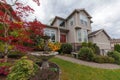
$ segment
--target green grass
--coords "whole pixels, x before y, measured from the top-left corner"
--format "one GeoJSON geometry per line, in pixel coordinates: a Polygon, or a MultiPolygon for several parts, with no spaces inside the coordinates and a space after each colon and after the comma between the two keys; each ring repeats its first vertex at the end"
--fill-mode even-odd
{"type": "Polygon", "coordinates": [[[120,69],[118,70],[119,69],[113,70],[102,69],[94,68],[90,67],[81,65],[66,61],[56,58],[52,58],[51,61],[57,64],[57,66],[58,64],[60,68],[62,73],[61,76],[61,80],[120,80],[120,69]]]}

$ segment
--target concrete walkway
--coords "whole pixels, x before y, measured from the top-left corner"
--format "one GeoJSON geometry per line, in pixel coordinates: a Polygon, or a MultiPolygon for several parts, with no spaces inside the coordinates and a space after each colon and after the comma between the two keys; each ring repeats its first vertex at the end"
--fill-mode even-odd
{"type": "Polygon", "coordinates": [[[73,58],[64,56],[56,55],[56,57],[61,59],[75,63],[82,65],[84,65],[97,68],[108,69],[120,69],[120,66],[115,64],[101,64],[92,62],[88,62],[86,61],[80,60],[73,58]]]}

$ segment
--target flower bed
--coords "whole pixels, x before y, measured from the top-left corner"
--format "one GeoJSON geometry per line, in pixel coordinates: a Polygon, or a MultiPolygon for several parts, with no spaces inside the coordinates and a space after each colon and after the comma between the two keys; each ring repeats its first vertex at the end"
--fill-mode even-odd
{"type": "MultiPolygon", "coordinates": [[[[57,65],[54,63],[49,62],[50,67],[48,68],[50,69],[40,69],[35,76],[34,76],[29,80],[59,80],[60,69],[59,69],[58,65],[57,65]]],[[[40,63],[36,63],[41,67],[42,63],[43,62],[38,62],[40,63]]]]}

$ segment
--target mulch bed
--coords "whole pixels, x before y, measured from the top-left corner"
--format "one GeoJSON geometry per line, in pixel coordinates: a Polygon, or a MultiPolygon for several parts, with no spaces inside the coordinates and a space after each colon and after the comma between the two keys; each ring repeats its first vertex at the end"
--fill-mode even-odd
{"type": "Polygon", "coordinates": [[[6,80],[6,76],[0,76],[0,80],[6,80]]]}
{"type": "MultiPolygon", "coordinates": [[[[59,80],[59,72],[60,72],[59,68],[56,64],[52,63],[49,62],[49,67],[50,65],[49,69],[40,69],[36,75],[37,76],[35,76],[29,80],[59,80]]],[[[40,66],[41,66],[41,63],[36,63],[40,66]]]]}

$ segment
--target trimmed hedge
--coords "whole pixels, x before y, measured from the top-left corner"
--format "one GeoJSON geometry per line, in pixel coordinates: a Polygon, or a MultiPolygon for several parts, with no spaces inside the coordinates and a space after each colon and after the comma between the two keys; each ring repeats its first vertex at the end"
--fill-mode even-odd
{"type": "Polygon", "coordinates": [[[59,52],[66,54],[70,54],[72,51],[72,45],[69,43],[66,43],[62,44],[59,52]]]}
{"type": "Polygon", "coordinates": [[[18,51],[13,51],[8,54],[8,58],[20,58],[26,55],[26,53],[18,51]]]}
{"type": "Polygon", "coordinates": [[[86,43],[87,42],[83,42],[82,45],[82,47],[88,47],[92,49],[94,53],[100,55],[100,50],[98,46],[94,43],[90,42],[86,43]]]}
{"type": "Polygon", "coordinates": [[[109,56],[115,59],[115,63],[120,65],[120,53],[116,51],[111,51],[113,52],[108,52],[108,56],[109,56]]]}
{"type": "Polygon", "coordinates": [[[116,44],[114,47],[114,50],[118,52],[120,52],[120,44],[116,44]]]}
{"type": "Polygon", "coordinates": [[[96,55],[94,58],[94,62],[101,63],[114,63],[115,61],[115,59],[111,57],[106,56],[102,56],[96,55]]]}
{"type": "Polygon", "coordinates": [[[92,49],[87,47],[82,47],[80,50],[78,55],[80,59],[89,61],[93,61],[94,57],[94,54],[92,49]]]}

